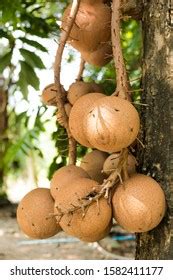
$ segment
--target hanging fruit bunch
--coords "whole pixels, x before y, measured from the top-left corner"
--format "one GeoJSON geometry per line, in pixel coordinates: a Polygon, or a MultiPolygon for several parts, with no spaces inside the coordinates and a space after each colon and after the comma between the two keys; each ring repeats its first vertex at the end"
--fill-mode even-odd
{"type": "Polygon", "coordinates": [[[121,48],[120,35],[121,0],[114,0],[111,8],[106,1],[82,0],[84,1],[75,1],[67,7],[62,18],[62,31],[55,61],[55,79],[53,84],[49,85],[43,90],[42,99],[44,104],[57,107],[57,120],[67,131],[69,142],[69,165],[58,169],[53,175],[50,185],[50,189],[39,188],[32,191],[25,196],[19,205],[17,212],[17,220],[24,233],[33,238],[45,238],[55,235],[61,230],[86,242],[93,242],[104,238],[110,231],[114,220],[125,229],[130,232],[146,232],[156,227],[164,217],[166,209],[166,203],[164,193],[161,186],[151,177],[136,172],[137,161],[131,153],[131,148],[136,140],[140,129],[140,120],[138,112],[131,102],[128,79],[121,48]],[[81,77],[85,61],[96,66],[102,66],[114,58],[116,73],[116,91],[110,96],[105,95],[102,88],[95,83],[85,83],[81,77]],[[60,78],[62,54],[66,42],[80,52],[82,58],[78,77],[66,92],[60,83],[60,78]],[[76,141],[85,147],[93,149],[83,157],[80,167],[76,165],[76,141]]]}

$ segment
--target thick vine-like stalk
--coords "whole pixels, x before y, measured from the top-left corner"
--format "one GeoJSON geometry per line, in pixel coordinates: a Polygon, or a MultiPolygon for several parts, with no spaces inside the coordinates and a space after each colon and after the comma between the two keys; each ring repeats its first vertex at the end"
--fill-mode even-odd
{"type": "Polygon", "coordinates": [[[119,96],[127,100],[130,100],[130,97],[128,93],[129,91],[129,86],[127,74],[121,45],[121,39],[120,32],[121,32],[120,28],[121,8],[121,0],[113,0],[112,5],[112,19],[111,24],[112,42],[113,54],[116,72],[116,78],[117,86],[116,90],[115,95],[119,96]]]}
{"type": "Polygon", "coordinates": [[[54,70],[54,78],[55,84],[57,88],[57,97],[56,95],[57,106],[60,113],[63,124],[67,132],[69,141],[69,164],[75,164],[76,160],[76,142],[72,136],[68,125],[68,119],[64,106],[64,94],[62,90],[62,86],[60,80],[62,57],[65,45],[71,31],[80,4],[80,0],[73,0],[71,11],[69,16],[67,20],[67,23],[64,29],[61,33],[60,38],[59,47],[58,47],[55,59],[54,70]]]}

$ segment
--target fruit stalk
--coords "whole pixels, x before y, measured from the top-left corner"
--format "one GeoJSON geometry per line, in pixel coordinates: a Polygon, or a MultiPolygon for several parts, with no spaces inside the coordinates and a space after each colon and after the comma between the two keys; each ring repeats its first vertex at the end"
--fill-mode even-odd
{"type": "Polygon", "coordinates": [[[76,80],[77,81],[81,81],[82,80],[82,76],[85,66],[85,60],[81,57],[80,63],[79,70],[76,80]]]}
{"type": "Polygon", "coordinates": [[[116,78],[117,86],[116,91],[114,94],[125,99],[130,101],[129,90],[129,86],[127,74],[121,45],[121,39],[120,35],[121,29],[120,31],[121,5],[121,0],[113,0],[112,5],[112,17],[111,26],[112,42],[113,54],[116,72],[116,78]]]}
{"type": "Polygon", "coordinates": [[[59,110],[63,124],[63,125],[67,131],[69,142],[69,164],[75,164],[76,160],[76,142],[73,138],[69,129],[68,122],[68,117],[65,111],[63,97],[64,99],[64,94],[62,90],[62,86],[60,80],[61,67],[62,57],[65,45],[68,38],[74,22],[80,4],[80,0],[73,0],[72,6],[69,18],[68,17],[67,23],[65,27],[61,32],[59,47],[58,47],[55,59],[54,70],[54,78],[57,89],[57,97],[56,95],[57,106],[59,110]]]}

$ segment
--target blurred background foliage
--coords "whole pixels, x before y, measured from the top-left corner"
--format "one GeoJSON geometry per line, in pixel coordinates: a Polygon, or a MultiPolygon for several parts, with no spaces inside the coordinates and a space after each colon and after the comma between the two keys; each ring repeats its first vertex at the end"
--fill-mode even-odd
{"type": "MultiPolygon", "coordinates": [[[[55,117],[53,117],[55,110],[52,111],[51,117],[45,117],[49,109],[39,102],[35,102],[34,110],[29,97],[30,91],[34,91],[38,101],[40,93],[40,76],[43,70],[48,68],[43,57],[49,55],[48,50],[44,45],[44,39],[48,39],[58,41],[58,37],[60,32],[60,22],[63,11],[70,1],[62,0],[49,1],[45,0],[1,0],[0,3],[0,194],[5,195],[7,184],[7,179],[9,175],[13,175],[13,177],[22,176],[24,170],[28,168],[28,158],[32,159],[34,178],[35,176],[35,184],[38,184],[37,179],[38,166],[45,169],[46,174],[50,180],[54,171],[67,163],[67,137],[64,129],[56,123],[55,117]],[[50,161],[46,165],[42,164],[47,161],[41,147],[40,143],[46,139],[46,134],[50,134],[47,124],[54,121],[54,129],[49,136],[56,151],[50,161]],[[23,106],[22,110],[17,110],[19,100],[23,106]]],[[[140,97],[141,55],[142,38],[140,23],[131,19],[122,21],[122,45],[127,68],[132,89],[132,93],[133,99],[137,102],[140,97]]],[[[115,91],[115,74],[113,61],[104,67],[98,68],[87,64],[83,75],[85,81],[89,81],[93,80],[103,85],[106,94],[109,95],[115,91]]],[[[70,48],[65,62],[73,63],[76,58],[76,53],[70,48]]],[[[86,149],[78,145],[78,160],[85,154],[86,149]]],[[[46,150],[49,151],[49,145],[46,150]]]]}

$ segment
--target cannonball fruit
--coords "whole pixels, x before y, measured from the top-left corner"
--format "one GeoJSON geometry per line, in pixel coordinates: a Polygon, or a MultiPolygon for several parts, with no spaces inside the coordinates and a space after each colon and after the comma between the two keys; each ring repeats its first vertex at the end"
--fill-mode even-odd
{"type": "Polygon", "coordinates": [[[112,211],[111,207],[108,202],[107,199],[103,198],[99,199],[99,203],[94,202],[87,208],[82,210],[80,207],[97,193],[100,189],[97,182],[93,180],[86,178],[79,178],[72,181],[70,187],[66,186],[60,190],[60,192],[56,199],[55,204],[55,213],[61,213],[61,211],[68,213],[63,215],[59,222],[63,230],[68,234],[76,237],[82,240],[90,240],[90,242],[96,241],[104,236],[112,220],[112,211]],[[68,211],[74,207],[79,207],[79,209],[72,213],[68,211]]]}
{"type": "Polygon", "coordinates": [[[98,92],[102,93],[103,91],[101,87],[97,84],[93,82],[89,83],[87,83],[82,81],[78,81],[71,84],[71,86],[69,88],[67,97],[69,101],[72,105],[82,96],[89,93],[98,92]]]}
{"type": "Polygon", "coordinates": [[[145,175],[140,174],[136,174],[122,184],[119,185],[116,189],[112,199],[113,215],[118,224],[126,230],[130,232],[146,232],[151,230],[157,226],[161,221],[165,213],[166,205],[164,193],[162,189],[158,183],[153,179],[145,175]]]}
{"type": "Polygon", "coordinates": [[[113,56],[112,53],[112,47],[110,43],[111,42],[106,42],[108,43],[101,43],[95,51],[91,52],[84,51],[80,53],[85,61],[90,64],[97,67],[102,67],[104,66],[111,61],[113,56]]]}
{"type": "MultiPolygon", "coordinates": [[[[41,99],[42,97],[42,101],[45,105],[52,106],[57,106],[56,99],[56,94],[57,90],[55,84],[53,83],[51,84],[50,84],[43,89],[41,99]]],[[[62,91],[64,92],[64,90],[62,87],[62,91]]]]}
{"type": "MultiPolygon", "coordinates": [[[[110,40],[111,36],[111,8],[106,5],[102,3],[96,3],[92,5],[85,3],[81,2],[76,16],[75,23],[74,23],[68,39],[68,43],[72,46],[79,51],[86,51],[91,52],[97,49],[101,42],[106,42],[110,40]]],[[[71,10],[71,4],[66,9],[63,16],[62,21],[62,27],[63,31],[66,27],[67,21],[71,10]]]]}
{"type": "Polygon", "coordinates": [[[90,177],[86,171],[80,167],[78,167],[74,165],[68,165],[70,166],[66,166],[62,167],[55,172],[51,180],[50,187],[50,191],[53,198],[56,199],[57,196],[62,188],[64,188],[64,186],[71,184],[71,180],[72,181],[75,179],[82,177],[88,178],[90,177]]]}
{"type": "Polygon", "coordinates": [[[105,161],[108,156],[108,154],[104,152],[96,150],[93,150],[93,151],[85,155],[82,159],[80,166],[88,173],[91,178],[101,184],[106,177],[102,172],[103,168],[103,165],[105,161]]]}
{"type": "Polygon", "coordinates": [[[69,118],[69,127],[72,135],[75,139],[78,142],[82,145],[88,147],[92,147],[92,146],[88,141],[85,135],[83,127],[83,121],[84,113],[89,110],[90,110],[90,106],[92,106],[93,102],[105,96],[104,94],[98,93],[90,93],[81,97],[76,101],[71,110],[69,118]]]}
{"type": "Polygon", "coordinates": [[[83,118],[83,130],[90,145],[99,150],[107,152],[117,152],[124,148],[128,147],[136,138],[138,134],[140,125],[140,121],[138,113],[134,106],[130,102],[118,97],[114,96],[109,96],[97,99],[90,107],[90,110],[87,110],[83,118]]]}
{"type": "Polygon", "coordinates": [[[98,233],[93,234],[89,236],[83,236],[79,238],[81,241],[88,242],[94,242],[99,241],[103,239],[107,236],[108,236],[110,231],[111,231],[112,225],[112,219],[110,223],[108,226],[105,230],[101,232],[102,231],[98,231],[98,233]]]}
{"type": "MultiPolygon", "coordinates": [[[[117,169],[120,157],[120,153],[117,152],[110,155],[105,161],[103,165],[103,171],[106,175],[110,175],[113,171],[117,169]]],[[[136,168],[137,162],[135,158],[132,154],[129,153],[127,161],[127,167],[128,175],[130,176],[136,173],[136,168]]]]}
{"type": "Polygon", "coordinates": [[[45,188],[38,188],[31,191],[27,194],[24,197],[19,204],[18,208],[17,209],[17,221],[22,231],[28,236],[35,239],[42,239],[47,238],[53,236],[62,230],[61,229],[54,216],[53,218],[49,215],[54,213],[54,201],[50,194],[50,190],[45,188]]]}

